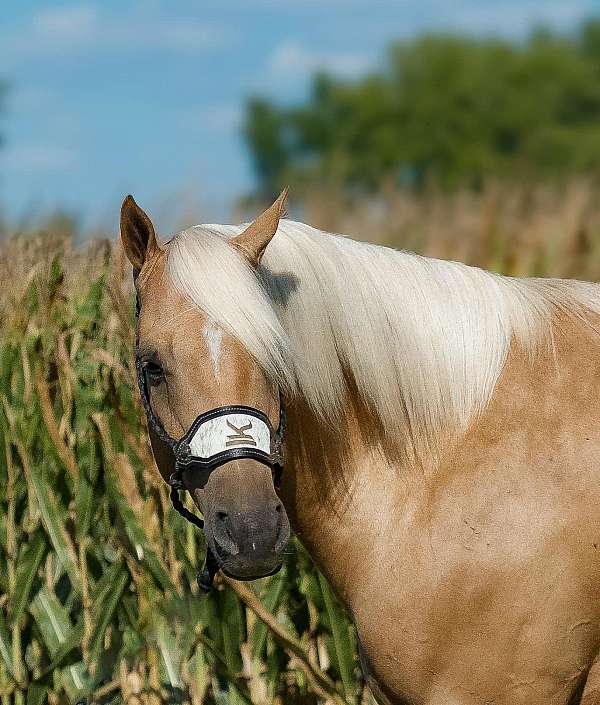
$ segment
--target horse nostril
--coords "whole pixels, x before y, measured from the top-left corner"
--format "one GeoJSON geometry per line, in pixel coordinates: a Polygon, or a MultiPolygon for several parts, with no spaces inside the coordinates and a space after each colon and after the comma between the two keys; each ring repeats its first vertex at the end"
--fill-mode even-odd
{"type": "Polygon", "coordinates": [[[223,525],[222,529],[227,537],[235,544],[235,539],[232,532],[228,513],[224,511],[217,511],[216,516],[217,520],[223,525]]]}
{"type": "Polygon", "coordinates": [[[235,554],[239,552],[238,545],[233,533],[229,516],[227,512],[223,511],[216,511],[214,515],[215,519],[213,531],[213,537],[216,543],[219,547],[232,554],[235,554]]]}
{"type": "Polygon", "coordinates": [[[289,539],[290,533],[289,521],[283,509],[283,504],[279,503],[275,506],[276,518],[276,533],[275,550],[278,551],[283,550],[289,539]]]}

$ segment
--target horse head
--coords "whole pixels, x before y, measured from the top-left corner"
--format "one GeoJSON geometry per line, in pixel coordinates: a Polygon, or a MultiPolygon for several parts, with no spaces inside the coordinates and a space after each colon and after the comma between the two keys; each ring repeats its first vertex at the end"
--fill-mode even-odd
{"type": "MultiPolygon", "coordinates": [[[[148,417],[150,437],[156,463],[164,479],[188,490],[204,518],[207,543],[219,567],[229,576],[240,579],[252,579],[273,573],[281,567],[283,553],[290,535],[289,521],[275,488],[279,449],[275,447],[282,414],[280,393],[277,385],[234,333],[217,324],[206,311],[184,296],[175,284],[168,260],[170,243],[159,245],[150,217],[129,196],[124,201],[121,212],[121,237],[126,254],[133,267],[138,303],[137,356],[140,383],[148,417]]],[[[284,192],[277,201],[241,233],[226,243],[238,266],[254,272],[259,265],[264,250],[275,233],[284,208],[284,192]]],[[[237,296],[222,281],[225,296],[237,296]]],[[[197,286],[211,285],[200,281],[197,286]]]]}

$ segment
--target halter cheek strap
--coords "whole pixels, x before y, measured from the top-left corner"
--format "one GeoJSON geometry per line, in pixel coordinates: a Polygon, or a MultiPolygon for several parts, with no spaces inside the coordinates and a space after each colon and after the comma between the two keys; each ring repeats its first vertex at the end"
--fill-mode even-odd
{"type": "MultiPolygon", "coordinates": [[[[279,427],[274,430],[268,416],[261,411],[249,406],[237,405],[224,406],[212,409],[198,416],[181,439],[174,439],[165,429],[151,407],[148,379],[141,358],[139,343],[139,320],[141,307],[139,295],[136,299],[136,339],[135,362],[137,380],[143,406],[149,427],[159,440],[169,447],[174,457],[174,470],[167,481],[171,488],[170,496],[173,506],[184,518],[200,528],[204,528],[204,521],[184,507],[178,492],[186,489],[182,479],[183,472],[192,471],[199,474],[199,486],[204,487],[213,471],[224,464],[233,460],[245,458],[252,459],[262,463],[271,469],[275,486],[279,486],[283,465],[282,447],[285,428],[285,412],[281,390],[279,394],[279,427]]],[[[199,588],[204,592],[209,592],[214,576],[218,570],[218,563],[207,545],[207,556],[204,571],[197,576],[199,588]]]]}

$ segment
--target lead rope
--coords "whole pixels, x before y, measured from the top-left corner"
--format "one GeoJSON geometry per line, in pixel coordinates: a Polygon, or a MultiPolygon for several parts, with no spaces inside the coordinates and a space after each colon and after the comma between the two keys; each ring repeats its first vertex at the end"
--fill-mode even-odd
{"type": "MultiPolygon", "coordinates": [[[[203,593],[209,593],[212,588],[214,578],[219,569],[218,563],[207,543],[206,548],[206,556],[204,569],[196,573],[196,579],[199,590],[203,593]]],[[[205,528],[203,520],[187,509],[182,502],[179,495],[179,488],[171,485],[170,498],[173,506],[177,512],[188,521],[201,529],[205,528]]]]}

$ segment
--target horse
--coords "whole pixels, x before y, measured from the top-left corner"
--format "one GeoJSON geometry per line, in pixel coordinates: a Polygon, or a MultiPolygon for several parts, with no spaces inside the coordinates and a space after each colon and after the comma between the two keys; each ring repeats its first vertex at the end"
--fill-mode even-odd
{"type": "Polygon", "coordinates": [[[122,205],[120,226],[122,243],[133,268],[139,305],[138,346],[141,367],[148,382],[148,402],[165,438],[151,424],[150,437],[157,466],[164,479],[173,481],[174,450],[181,439],[210,446],[202,452],[184,444],[187,456],[216,453],[221,460],[195,469],[179,457],[178,478],[204,516],[207,542],[217,564],[231,578],[252,579],[278,570],[292,527],[346,607],[357,629],[363,672],[377,700],[398,705],[590,705],[600,700],[600,286],[571,280],[510,278],[458,263],[427,258],[326,233],[285,217],[285,192],[250,225],[195,225],[160,245],[151,220],[129,195],[122,205]],[[274,435],[285,409],[284,470],[277,479],[265,434],[274,435]]]}

